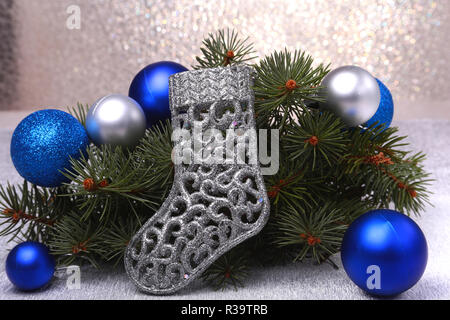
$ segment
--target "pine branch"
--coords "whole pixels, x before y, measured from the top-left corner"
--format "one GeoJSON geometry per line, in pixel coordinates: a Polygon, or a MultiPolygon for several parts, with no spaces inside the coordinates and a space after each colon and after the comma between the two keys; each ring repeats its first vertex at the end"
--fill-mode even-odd
{"type": "MultiPolygon", "coordinates": [[[[148,130],[140,145],[138,145],[136,152],[136,161],[142,162],[144,165],[152,168],[152,182],[153,186],[163,186],[170,187],[173,181],[174,171],[174,167],[172,159],[172,127],[170,121],[166,121],[166,122],[152,128],[152,130],[148,130]]],[[[166,192],[162,193],[165,199],[166,192]]]]}
{"type": "Polygon", "coordinates": [[[134,215],[129,215],[126,217],[121,217],[115,222],[114,222],[106,229],[104,234],[102,234],[101,242],[101,246],[109,249],[104,253],[104,258],[108,261],[115,261],[115,265],[118,265],[121,261],[122,263],[125,250],[129,242],[139,229],[145,221],[145,219],[136,218],[134,215]]]}
{"type": "MultiPolygon", "coordinates": [[[[349,140],[343,132],[345,127],[341,119],[329,112],[312,110],[306,111],[298,118],[298,123],[291,126],[288,133],[285,138],[286,150],[289,151],[293,160],[298,159],[301,167],[309,170],[321,169],[334,166],[341,158],[344,154],[349,140]]],[[[323,176],[323,169],[321,173],[323,176]]]]}
{"type": "Polygon", "coordinates": [[[305,101],[323,101],[319,95],[319,85],[324,77],[329,71],[329,67],[322,64],[314,68],[312,57],[301,51],[296,51],[292,54],[285,49],[284,51],[276,52],[265,58],[255,67],[258,75],[256,79],[254,88],[255,94],[255,109],[257,116],[258,127],[263,128],[267,127],[283,129],[285,125],[295,123],[295,120],[301,117],[302,111],[306,109],[305,101]]]}
{"type": "Polygon", "coordinates": [[[332,255],[339,251],[342,239],[349,222],[353,220],[367,210],[367,206],[363,202],[356,200],[338,204],[329,201],[325,203],[321,204],[310,211],[306,212],[299,208],[288,205],[277,218],[275,222],[277,227],[274,239],[275,243],[281,247],[289,247],[298,252],[294,260],[298,260],[302,261],[306,258],[311,258],[318,263],[324,262],[332,255]]]}
{"type": "Polygon", "coordinates": [[[87,156],[83,156],[78,160],[71,160],[72,169],[64,174],[73,182],[67,185],[69,192],[67,196],[76,196],[78,200],[79,209],[84,212],[82,217],[85,221],[93,214],[97,215],[100,220],[119,214],[118,210],[120,202],[124,201],[128,203],[131,210],[136,211],[136,206],[144,206],[153,211],[157,209],[159,205],[159,198],[152,192],[155,182],[152,172],[152,168],[147,166],[142,162],[135,161],[133,152],[124,150],[120,147],[112,148],[109,146],[103,146],[99,148],[95,147],[90,147],[87,151],[87,156]]]}
{"type": "Polygon", "coordinates": [[[430,175],[424,171],[422,163],[426,158],[421,152],[408,157],[409,152],[403,150],[409,145],[404,141],[406,137],[396,136],[397,128],[390,128],[382,132],[382,126],[375,126],[363,133],[358,130],[349,133],[352,141],[343,159],[342,166],[337,167],[338,175],[348,174],[355,185],[363,187],[365,192],[376,207],[388,207],[392,201],[397,210],[408,214],[413,213],[417,215],[429,204],[429,192],[426,187],[431,183],[430,175]]]}
{"type": "Polygon", "coordinates": [[[243,282],[249,273],[248,268],[248,260],[249,256],[247,252],[243,251],[241,247],[236,247],[222,256],[207,269],[202,275],[203,280],[205,281],[216,290],[222,289],[223,290],[229,286],[233,286],[236,291],[238,287],[242,287],[244,286],[243,282]]]}
{"type": "Polygon", "coordinates": [[[0,203],[1,209],[0,219],[3,220],[0,224],[1,229],[0,236],[8,236],[10,241],[38,241],[45,242],[48,238],[48,234],[49,230],[63,213],[71,207],[71,203],[60,198],[58,195],[64,189],[50,189],[42,188],[31,185],[25,181],[21,187],[12,186],[8,183],[6,187],[0,186],[0,203]]]}
{"type": "Polygon", "coordinates": [[[203,47],[200,49],[202,53],[202,57],[196,57],[197,65],[192,67],[195,69],[210,68],[233,65],[234,64],[247,62],[255,58],[254,54],[253,45],[248,43],[248,36],[246,39],[242,40],[238,38],[238,33],[233,30],[228,29],[226,30],[221,30],[214,34],[210,33],[208,37],[203,42],[203,47]]]}
{"type": "Polygon", "coordinates": [[[281,161],[279,170],[276,175],[265,176],[265,182],[268,196],[271,201],[271,214],[275,216],[278,214],[279,208],[289,204],[296,207],[301,207],[306,210],[317,204],[321,194],[331,191],[323,182],[323,178],[311,176],[307,176],[308,172],[307,167],[302,166],[301,161],[290,160],[290,154],[283,152],[280,156],[281,161]]]}
{"type": "Polygon", "coordinates": [[[88,104],[84,105],[78,102],[76,107],[69,107],[67,108],[69,112],[69,113],[79,120],[79,121],[84,127],[86,124],[86,118],[89,110],[89,106],[88,104]]]}
{"type": "Polygon", "coordinates": [[[98,268],[97,260],[104,256],[107,252],[108,248],[101,245],[100,238],[105,230],[97,225],[91,220],[83,222],[80,215],[73,211],[66,213],[55,225],[52,230],[51,235],[47,244],[49,246],[51,253],[58,256],[60,265],[70,265],[76,262],[81,262],[86,261],[98,268]]]}

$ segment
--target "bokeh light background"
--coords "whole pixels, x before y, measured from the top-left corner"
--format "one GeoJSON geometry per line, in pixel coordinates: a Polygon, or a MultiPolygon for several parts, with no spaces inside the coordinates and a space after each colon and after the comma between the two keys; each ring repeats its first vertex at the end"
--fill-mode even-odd
{"type": "Polygon", "coordinates": [[[193,64],[203,38],[210,32],[229,27],[251,38],[259,57],[284,48],[305,50],[319,62],[331,63],[333,67],[349,64],[355,64],[367,69],[386,84],[392,91],[396,105],[395,119],[427,118],[450,118],[450,0],[444,0],[289,0],[199,1],[193,0],[165,1],[133,0],[2,0],[3,12],[0,16],[0,26],[5,17],[11,21],[10,32],[1,31],[0,80],[0,94],[6,98],[0,100],[0,109],[30,109],[74,105],[77,101],[90,103],[109,93],[127,93],[130,82],[135,74],[147,64],[162,60],[173,60],[189,67],[193,64]],[[81,7],[81,30],[70,30],[66,27],[67,9],[71,4],[81,7]]]}

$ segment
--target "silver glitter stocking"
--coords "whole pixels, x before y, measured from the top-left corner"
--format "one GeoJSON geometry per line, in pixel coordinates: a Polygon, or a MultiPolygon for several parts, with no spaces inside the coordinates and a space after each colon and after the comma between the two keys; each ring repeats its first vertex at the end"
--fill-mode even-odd
{"type": "Polygon", "coordinates": [[[186,286],[196,278],[218,258],[241,242],[257,234],[266,223],[269,215],[269,203],[258,161],[239,161],[239,152],[234,152],[227,162],[211,161],[212,157],[205,157],[205,150],[214,151],[225,149],[224,154],[230,153],[229,136],[220,140],[217,133],[221,136],[231,132],[237,132],[235,137],[244,137],[245,145],[244,158],[248,159],[256,155],[256,142],[249,138],[247,132],[256,132],[253,107],[254,101],[254,94],[252,90],[254,71],[250,66],[241,65],[237,66],[191,71],[175,74],[170,79],[170,101],[173,129],[191,133],[192,139],[175,139],[175,153],[179,153],[187,145],[192,147],[186,162],[176,164],[174,183],[169,196],[155,215],[147,221],[130,242],[125,254],[125,266],[128,274],[138,287],[146,292],[154,294],[168,294],[173,293],[186,286]],[[215,130],[216,134],[196,136],[194,127],[201,128],[202,132],[215,130]],[[195,149],[195,142],[200,143],[200,149],[195,149]],[[202,161],[198,161],[198,155],[203,155],[202,161]]]}

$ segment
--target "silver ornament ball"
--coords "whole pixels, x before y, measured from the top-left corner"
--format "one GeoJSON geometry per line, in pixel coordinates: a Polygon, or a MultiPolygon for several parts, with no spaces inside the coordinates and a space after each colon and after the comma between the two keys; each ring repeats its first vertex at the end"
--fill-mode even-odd
{"type": "Polygon", "coordinates": [[[365,123],[376,113],[380,103],[380,92],[378,84],[376,80],[368,71],[356,66],[343,66],[332,71],[323,78],[322,85],[322,95],[326,100],[324,107],[334,112],[341,117],[346,124],[351,127],[355,127],[365,123]]]}
{"type": "Polygon", "coordinates": [[[107,144],[114,146],[132,147],[138,144],[139,140],[144,136],[146,128],[146,118],[144,112],[137,102],[128,96],[117,94],[113,94],[102,98],[92,105],[86,118],[86,129],[91,140],[97,145],[107,144]]]}

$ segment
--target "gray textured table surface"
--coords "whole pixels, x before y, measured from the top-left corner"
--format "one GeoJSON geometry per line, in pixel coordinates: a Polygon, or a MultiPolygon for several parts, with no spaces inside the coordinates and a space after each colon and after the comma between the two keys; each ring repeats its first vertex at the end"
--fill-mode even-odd
{"type": "MultiPolygon", "coordinates": [[[[339,255],[334,256],[333,259],[341,268],[335,271],[330,265],[313,266],[307,263],[258,269],[253,269],[243,288],[237,291],[230,289],[223,291],[215,291],[199,282],[175,295],[161,297],[149,296],[139,292],[128,279],[122,267],[115,270],[97,270],[86,268],[81,270],[81,290],[69,290],[66,285],[66,280],[56,278],[46,290],[32,293],[24,293],[16,290],[8,280],[4,268],[4,263],[8,250],[13,244],[6,244],[4,238],[0,241],[0,299],[194,299],[221,299],[225,300],[242,299],[372,299],[351,282],[342,268],[339,255]]],[[[431,188],[434,193],[431,198],[434,207],[428,207],[420,218],[415,218],[427,237],[429,252],[428,266],[423,277],[415,287],[395,298],[398,299],[450,299],[450,156],[450,121],[419,121],[395,122],[402,134],[409,136],[408,140],[412,145],[412,150],[424,150],[428,155],[425,167],[432,173],[435,180],[431,188]]],[[[10,125],[6,128],[0,128],[0,183],[10,182],[21,183],[21,179],[16,172],[10,160],[9,147],[12,130],[10,125]]]]}

